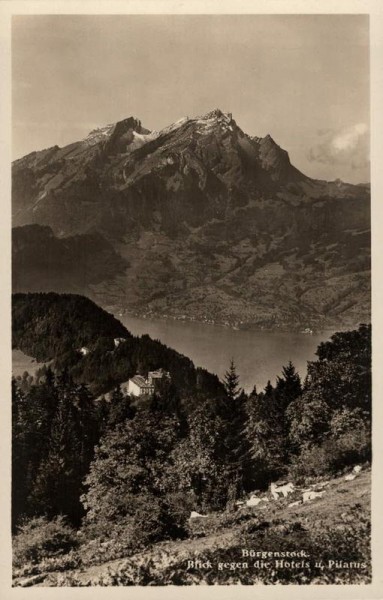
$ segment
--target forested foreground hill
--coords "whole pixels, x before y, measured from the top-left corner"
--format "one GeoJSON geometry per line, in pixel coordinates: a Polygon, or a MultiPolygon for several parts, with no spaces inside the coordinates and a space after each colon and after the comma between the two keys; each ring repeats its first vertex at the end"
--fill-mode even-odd
{"type": "Polygon", "coordinates": [[[54,368],[59,371],[65,369],[75,382],[86,383],[95,394],[109,391],[117,384],[125,381],[136,373],[147,374],[148,370],[163,368],[171,373],[173,383],[185,397],[199,393],[206,395],[222,394],[222,386],[216,376],[203,369],[195,367],[191,360],[147,335],[135,337],[114,317],[87,298],[73,294],[35,293],[21,294],[13,294],[12,311],[12,344],[14,349],[18,349],[40,362],[53,361],[54,368]],[[80,352],[81,348],[86,348],[89,352],[85,356],[80,352]],[[118,337],[120,342],[117,348],[114,341],[118,337]]]}
{"type": "MultiPolygon", "coordinates": [[[[317,360],[308,364],[308,376],[303,384],[292,363],[285,366],[274,384],[248,396],[241,391],[233,364],[216,394],[201,383],[187,396],[177,382],[197,372],[188,360],[147,337],[138,339],[128,335],[116,351],[94,346],[92,312],[105,321],[99,330],[105,333],[109,316],[82,297],[48,295],[49,302],[44,303],[44,295],[14,297],[15,339],[20,346],[25,333],[24,351],[41,352],[40,358],[49,358],[49,337],[54,330],[64,349],[69,347],[70,327],[64,324],[71,314],[77,315],[72,333],[75,345],[86,341],[91,349],[89,356],[105,358],[105,366],[114,364],[115,353],[122,365],[131,356],[140,357],[145,365],[160,359],[174,375],[173,389],[168,388],[135,406],[115,388],[110,402],[99,400],[79,378],[85,371],[76,370],[83,359],[70,349],[67,356],[77,357],[72,366],[67,362],[63,372],[47,369],[43,377],[34,379],[25,390],[13,379],[12,416],[12,516],[14,537],[14,564],[18,578],[31,574],[45,579],[46,573],[84,568],[111,560],[133,557],[166,541],[193,540],[192,548],[199,549],[199,536],[209,535],[217,528],[228,529],[218,540],[223,553],[217,553],[201,542],[201,554],[208,560],[235,561],[243,542],[226,545],[226,537],[243,533],[248,547],[268,550],[305,549],[313,559],[343,561],[351,560],[366,565],[358,570],[340,567],[338,571],[310,570],[308,574],[283,568],[264,581],[290,583],[367,583],[370,577],[368,495],[366,474],[371,458],[371,326],[362,325],[356,330],[334,334],[329,342],[318,345],[317,360]],[[269,484],[282,478],[293,483],[302,503],[302,490],[349,471],[358,464],[357,474],[365,484],[350,495],[344,485],[327,493],[322,504],[323,513],[330,511],[330,520],[303,505],[299,517],[290,522],[280,522],[288,501],[274,499],[269,484]],[[247,500],[254,490],[269,503],[270,510],[258,508],[257,514],[236,512],[237,502],[247,500]],[[189,518],[193,511],[210,516],[207,530],[194,531],[189,518]],[[135,348],[136,354],[118,354],[123,347],[135,348]],[[81,337],[81,317],[88,337],[81,337]],[[331,528],[337,514],[336,532],[331,528]]],[[[194,583],[202,579],[209,583],[226,583],[228,579],[215,572],[185,574],[185,567],[178,563],[172,572],[159,573],[155,547],[154,553],[125,564],[122,571],[107,580],[107,585],[194,583]]],[[[88,374],[98,380],[104,364],[95,362],[88,374]]],[[[257,583],[257,578],[245,573],[243,583],[257,583]]],[[[121,326],[111,317],[111,328],[114,336],[121,326]]],[[[63,585],[82,585],[76,580],[62,578],[63,585]]],[[[165,555],[168,567],[173,560],[165,555]]],[[[216,380],[205,374],[207,382],[216,380]]]]}

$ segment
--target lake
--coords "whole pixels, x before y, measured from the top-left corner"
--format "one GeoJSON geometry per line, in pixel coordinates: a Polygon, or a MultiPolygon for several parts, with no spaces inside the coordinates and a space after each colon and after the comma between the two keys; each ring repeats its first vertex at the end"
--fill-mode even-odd
{"type": "Polygon", "coordinates": [[[307,361],[316,359],[315,352],[319,342],[328,340],[332,333],[315,334],[311,335],[295,333],[235,330],[220,326],[191,322],[156,320],[143,319],[125,315],[115,315],[133,335],[147,334],[190,358],[196,366],[203,367],[222,378],[230,363],[231,358],[234,359],[240,379],[240,384],[248,393],[256,383],[258,391],[264,388],[269,378],[273,384],[280,373],[290,359],[303,379],[307,371],[307,361]]]}
{"type": "Polygon", "coordinates": [[[16,377],[21,376],[26,370],[30,375],[34,375],[35,372],[44,365],[44,363],[40,363],[31,357],[25,354],[20,350],[12,349],[12,375],[16,377]]]}

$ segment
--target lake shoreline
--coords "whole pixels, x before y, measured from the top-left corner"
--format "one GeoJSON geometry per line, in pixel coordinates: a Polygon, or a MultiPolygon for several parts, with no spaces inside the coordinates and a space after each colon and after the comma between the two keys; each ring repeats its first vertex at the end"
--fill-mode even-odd
{"type": "Polygon", "coordinates": [[[251,392],[255,384],[258,389],[263,389],[269,380],[273,383],[281,374],[282,368],[292,361],[303,381],[307,373],[307,363],[317,359],[316,352],[319,344],[329,340],[335,329],[320,333],[305,334],[299,331],[237,329],[214,323],[204,323],[188,320],[142,318],[127,312],[118,311],[113,314],[134,336],[141,336],[146,334],[191,359],[196,367],[201,367],[216,375],[222,380],[230,364],[231,358],[235,362],[240,380],[240,386],[247,392],[251,392]]]}
{"type": "Polygon", "coordinates": [[[211,327],[217,327],[234,331],[247,331],[251,332],[297,334],[308,335],[320,335],[329,336],[336,332],[341,332],[354,329],[358,327],[360,323],[347,325],[342,324],[337,326],[316,327],[308,325],[299,327],[277,326],[273,327],[261,326],[254,323],[241,323],[237,325],[209,320],[199,320],[192,317],[185,316],[181,317],[158,314],[148,315],[139,311],[134,311],[114,306],[106,306],[105,310],[111,313],[119,320],[126,318],[134,318],[149,322],[156,322],[160,321],[166,323],[191,324],[201,325],[211,327]]]}

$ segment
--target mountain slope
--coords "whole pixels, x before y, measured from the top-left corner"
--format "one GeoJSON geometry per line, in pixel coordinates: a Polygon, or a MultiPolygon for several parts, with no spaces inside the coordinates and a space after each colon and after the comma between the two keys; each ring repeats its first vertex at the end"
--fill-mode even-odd
{"type": "Polygon", "coordinates": [[[61,238],[54,236],[50,227],[37,225],[27,225],[13,228],[12,258],[13,266],[12,277],[13,292],[35,291],[79,292],[89,289],[89,285],[103,283],[109,285],[116,275],[123,274],[127,266],[126,261],[120,257],[111,244],[98,233],[78,235],[61,238]]]}
{"type": "MultiPolygon", "coordinates": [[[[36,223],[49,226],[58,238],[96,233],[104,237],[128,266],[106,275],[103,281],[92,282],[82,291],[97,300],[101,305],[142,315],[193,319],[239,326],[283,328],[350,326],[369,319],[370,220],[368,187],[312,180],[292,166],[288,154],[268,136],[261,138],[246,135],[230,115],[216,109],[201,117],[183,119],[159,132],[150,132],[134,117],[92,132],[86,139],[63,148],[56,147],[28,155],[13,164],[13,219],[16,226],[36,223]]],[[[47,287],[40,259],[36,257],[36,271],[41,270],[41,285],[47,287]]]]}

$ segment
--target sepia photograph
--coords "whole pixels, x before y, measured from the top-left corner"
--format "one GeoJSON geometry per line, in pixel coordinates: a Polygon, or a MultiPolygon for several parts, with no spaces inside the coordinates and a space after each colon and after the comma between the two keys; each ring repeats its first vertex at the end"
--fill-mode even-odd
{"type": "Polygon", "coordinates": [[[12,160],[11,171],[12,255],[11,518],[13,587],[167,586],[364,585],[372,583],[371,520],[372,411],[370,133],[370,17],[366,14],[164,14],[13,14],[11,26],[12,160]]]}

